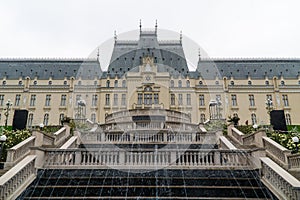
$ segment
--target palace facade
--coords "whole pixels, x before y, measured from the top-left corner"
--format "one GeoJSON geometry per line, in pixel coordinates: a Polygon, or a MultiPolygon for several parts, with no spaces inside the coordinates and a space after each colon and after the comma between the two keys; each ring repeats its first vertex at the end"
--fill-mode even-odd
{"type": "Polygon", "coordinates": [[[12,110],[9,115],[8,124],[12,124],[13,111],[17,109],[25,109],[29,111],[27,123],[29,127],[38,125],[42,123],[46,125],[59,125],[62,118],[67,117],[78,119],[87,119],[101,124],[105,122],[105,116],[118,111],[134,109],[161,109],[179,111],[189,115],[192,123],[202,123],[209,119],[224,119],[231,115],[240,117],[240,123],[259,124],[269,124],[268,109],[284,110],[287,124],[300,124],[300,119],[297,115],[300,111],[298,104],[300,97],[300,59],[211,59],[199,57],[197,69],[193,71],[189,69],[185,55],[182,37],[175,41],[158,41],[157,27],[152,31],[145,31],[140,28],[140,34],[136,41],[121,41],[116,38],[109,66],[106,71],[101,71],[101,64],[98,58],[92,59],[0,59],[0,125],[4,125],[6,119],[4,114],[6,107],[6,102],[10,99],[12,103],[12,110]],[[270,107],[265,106],[267,100],[270,107]]]}

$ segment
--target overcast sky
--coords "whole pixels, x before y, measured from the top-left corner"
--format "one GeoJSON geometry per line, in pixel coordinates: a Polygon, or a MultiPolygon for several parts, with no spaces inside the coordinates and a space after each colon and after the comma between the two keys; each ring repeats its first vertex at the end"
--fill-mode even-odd
{"type": "Polygon", "coordinates": [[[183,33],[202,47],[210,57],[300,57],[300,1],[296,0],[187,0],[84,0],[53,0],[49,1],[35,0],[0,0],[0,57],[81,57],[86,57],[100,44],[113,37],[114,29],[118,34],[138,28],[140,18],[144,28],[154,28],[155,20],[158,19],[158,28],[167,29],[178,32],[182,29],[183,33]]]}

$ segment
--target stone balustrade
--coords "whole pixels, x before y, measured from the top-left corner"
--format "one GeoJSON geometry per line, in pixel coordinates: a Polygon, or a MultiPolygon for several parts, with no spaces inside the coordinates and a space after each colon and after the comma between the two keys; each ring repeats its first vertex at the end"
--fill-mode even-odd
{"type": "Polygon", "coordinates": [[[262,140],[263,140],[264,148],[266,149],[267,155],[273,159],[284,168],[288,168],[287,157],[287,155],[291,154],[291,151],[287,149],[271,139],[267,137],[263,137],[262,140]]]}
{"type": "Polygon", "coordinates": [[[121,149],[116,150],[108,149],[95,150],[91,149],[89,150],[67,149],[51,150],[45,150],[45,167],[62,167],[87,166],[101,167],[106,166],[123,167],[125,168],[129,166],[143,167],[145,170],[149,166],[171,166],[206,167],[250,167],[249,153],[245,151],[221,150],[206,150],[202,149],[190,150],[185,151],[176,149],[163,149],[151,151],[125,151],[121,149]]]}
{"type": "Polygon", "coordinates": [[[24,189],[36,178],[36,174],[35,163],[36,156],[34,155],[28,155],[16,165],[0,177],[0,200],[15,199],[19,196],[24,189]]]}
{"type": "Polygon", "coordinates": [[[60,147],[60,149],[61,149],[76,148],[78,145],[77,146],[78,136],[72,136],[69,140],[60,147]]]}
{"type": "Polygon", "coordinates": [[[53,135],[55,139],[54,141],[54,145],[58,145],[62,143],[70,134],[70,128],[67,126],[65,126],[63,127],[54,133],[53,135]]]}
{"type": "Polygon", "coordinates": [[[236,128],[235,127],[231,127],[229,132],[227,133],[232,133],[229,135],[232,135],[235,140],[240,144],[243,144],[242,136],[243,138],[244,134],[236,128]]]}
{"type": "Polygon", "coordinates": [[[135,131],[130,131],[124,132],[120,131],[96,132],[93,133],[89,132],[84,132],[80,133],[80,138],[83,143],[95,143],[99,142],[122,143],[130,143],[134,142],[145,143],[193,143],[216,144],[219,137],[214,133],[188,132],[190,131],[172,132],[169,130],[163,130],[165,131],[157,130],[158,131],[152,130],[145,130],[141,131],[137,130],[135,131]]]}
{"type": "Polygon", "coordinates": [[[300,154],[296,154],[292,155],[288,155],[287,157],[289,169],[300,169],[300,154]]]}
{"type": "Polygon", "coordinates": [[[220,145],[219,145],[221,149],[226,149],[235,150],[237,149],[225,136],[221,136],[219,137],[220,145]]]}
{"type": "Polygon", "coordinates": [[[263,157],[259,159],[261,159],[261,163],[262,169],[261,167],[262,180],[265,185],[280,199],[295,200],[299,200],[300,198],[300,181],[295,178],[270,159],[266,157],[263,157]]]}
{"type": "Polygon", "coordinates": [[[16,145],[11,148],[7,150],[7,157],[6,161],[5,166],[4,168],[6,169],[14,165],[25,157],[30,153],[30,147],[34,146],[35,144],[35,136],[32,136],[30,137],[16,145]]]}

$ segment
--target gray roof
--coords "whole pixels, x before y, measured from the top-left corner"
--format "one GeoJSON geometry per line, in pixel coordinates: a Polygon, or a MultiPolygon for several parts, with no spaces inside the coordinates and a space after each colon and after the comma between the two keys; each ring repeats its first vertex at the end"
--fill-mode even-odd
{"type": "Polygon", "coordinates": [[[297,78],[300,73],[300,59],[203,59],[199,59],[197,70],[204,79],[215,79],[216,76],[220,77],[232,77],[235,79],[246,79],[249,75],[253,79],[262,79],[266,77],[271,78],[275,76],[279,77],[283,76],[285,78],[297,78]]]}
{"type": "Polygon", "coordinates": [[[77,78],[80,77],[83,79],[92,79],[96,77],[101,77],[102,74],[99,62],[95,59],[59,59],[0,59],[0,79],[6,78],[7,79],[19,79],[21,76],[22,80],[28,76],[32,79],[36,77],[39,79],[49,79],[51,76],[53,80],[57,79],[61,79],[73,77],[77,78]]]}
{"type": "Polygon", "coordinates": [[[141,31],[140,35],[139,40],[135,41],[122,41],[116,40],[115,42],[110,64],[108,68],[108,73],[112,76],[121,76],[125,73],[129,71],[138,71],[137,67],[142,63],[142,58],[146,56],[150,56],[154,58],[154,62],[159,66],[157,71],[168,71],[172,73],[179,73],[183,75],[188,75],[188,69],[182,45],[180,40],[176,41],[158,41],[157,37],[157,33],[154,31],[141,31]]]}

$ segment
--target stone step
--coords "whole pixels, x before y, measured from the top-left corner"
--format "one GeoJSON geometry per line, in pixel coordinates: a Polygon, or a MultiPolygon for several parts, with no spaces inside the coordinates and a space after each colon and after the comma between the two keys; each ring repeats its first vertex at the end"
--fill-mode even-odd
{"type": "Polygon", "coordinates": [[[70,177],[48,178],[44,177],[39,179],[39,186],[49,185],[47,186],[54,185],[97,185],[101,182],[101,185],[144,185],[162,185],[167,184],[175,186],[176,185],[199,185],[203,186],[207,185],[213,186],[217,185],[238,186],[261,186],[259,180],[252,178],[253,179],[247,178],[237,178],[207,177],[191,177],[187,178],[181,177],[146,177],[148,178],[140,177],[74,177],[70,177]]]}
{"type": "MultiPolygon", "coordinates": [[[[118,197],[104,196],[99,197],[95,196],[89,197],[69,197],[65,196],[67,197],[63,197],[63,200],[108,200],[138,200],[136,199],[143,200],[149,200],[153,199],[158,200],[156,199],[167,200],[180,199],[199,200],[245,200],[245,198],[239,198],[229,197],[231,198],[223,197],[190,197],[186,198],[173,196],[171,197],[152,197],[148,196],[142,197],[121,197],[123,198],[118,197]]],[[[45,197],[47,198],[39,197],[26,197],[23,199],[29,199],[36,200],[34,199],[41,200],[62,200],[62,198],[60,197],[45,197]]],[[[271,198],[247,198],[247,200],[271,200],[271,198]]]]}
{"type": "Polygon", "coordinates": [[[94,186],[88,185],[90,186],[63,186],[65,187],[57,186],[38,186],[34,187],[32,193],[27,196],[34,197],[63,197],[67,196],[82,197],[103,196],[124,197],[132,197],[147,196],[155,198],[156,197],[168,197],[172,196],[183,197],[228,197],[237,197],[241,198],[245,197],[250,198],[265,198],[266,191],[265,191],[259,187],[220,186],[168,186],[170,185],[162,186],[140,186],[136,185],[124,186],[94,186]]]}

